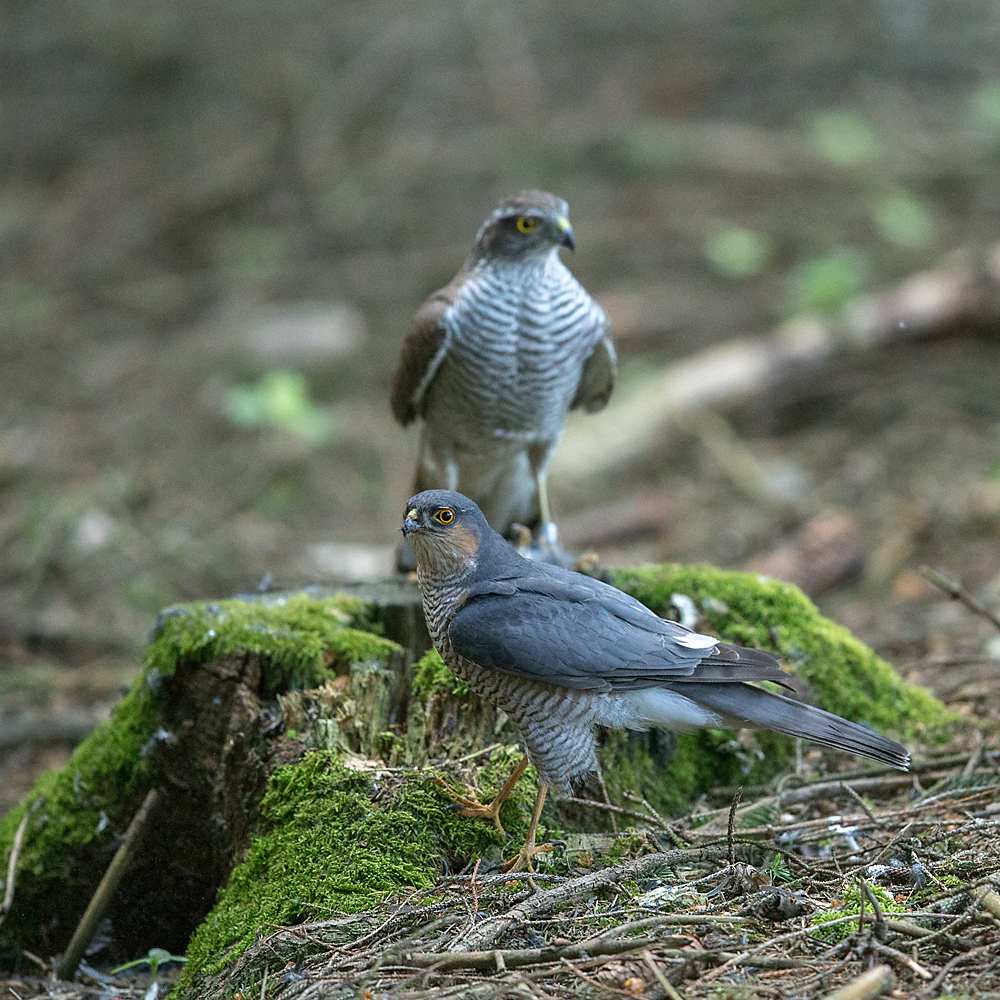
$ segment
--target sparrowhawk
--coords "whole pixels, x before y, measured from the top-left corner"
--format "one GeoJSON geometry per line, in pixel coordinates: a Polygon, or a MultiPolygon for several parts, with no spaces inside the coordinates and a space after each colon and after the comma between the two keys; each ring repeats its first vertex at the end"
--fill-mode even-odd
{"type": "MultiPolygon", "coordinates": [[[[555,565],[525,559],[490,526],[474,502],[454,491],[430,490],[410,498],[402,530],[416,554],[424,611],[431,638],[447,666],[476,693],[505,712],[519,729],[541,781],[528,841],[514,865],[530,865],[537,822],[548,786],[566,789],[574,780],[597,768],[595,726],[686,731],[702,728],[765,728],[871,758],[902,769],[909,767],[909,752],[888,738],[825,711],[754,686],[763,680],[790,687],[777,659],[766,651],[734,646],[661,618],[629,595],[609,585],[555,565]]],[[[525,761],[492,805],[465,808],[464,814],[496,818],[502,800],[525,765],[525,761]]]]}
{"type": "Polygon", "coordinates": [[[614,385],[616,358],[606,316],[560,259],[559,248],[576,246],[565,200],[545,192],[528,190],[503,200],[482,225],[465,265],[448,285],[431,295],[416,314],[402,346],[392,382],[391,402],[394,415],[403,426],[423,417],[415,491],[433,488],[461,489],[478,503],[490,524],[505,536],[516,521],[528,526],[541,522],[544,542],[555,544],[546,484],[548,467],[569,410],[580,407],[590,413],[605,406],[614,385]]]}

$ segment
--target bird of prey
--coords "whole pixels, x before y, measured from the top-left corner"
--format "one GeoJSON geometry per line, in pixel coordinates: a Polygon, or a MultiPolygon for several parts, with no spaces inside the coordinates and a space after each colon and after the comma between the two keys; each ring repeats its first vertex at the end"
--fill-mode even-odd
{"type": "MultiPolygon", "coordinates": [[[[519,729],[540,781],[527,842],[508,870],[530,866],[539,814],[549,785],[565,791],[573,780],[597,768],[595,726],[688,731],[703,727],[768,729],[868,757],[905,770],[910,758],[906,749],[888,738],[825,711],[755,686],[767,680],[789,688],[787,676],[770,652],[731,645],[662,618],[630,596],[609,585],[555,565],[525,559],[489,525],[476,504],[455,491],[430,490],[410,498],[402,530],[416,556],[425,617],[434,644],[449,668],[479,695],[505,712],[519,729]]],[[[489,807],[466,800],[462,813],[496,819],[501,804],[527,763],[527,758],[489,807]]]]}
{"type": "Polygon", "coordinates": [[[506,536],[514,524],[541,525],[542,546],[557,543],[546,488],[549,464],[569,410],[579,407],[591,413],[604,407],[613,389],[616,358],[606,316],[561,261],[559,248],[576,246],[565,200],[543,191],[527,190],[503,200],[483,224],[464,266],[448,285],[432,294],[418,311],[404,340],[392,381],[391,402],[394,415],[403,426],[423,417],[415,491],[433,488],[461,489],[478,502],[491,526],[506,536]]]}

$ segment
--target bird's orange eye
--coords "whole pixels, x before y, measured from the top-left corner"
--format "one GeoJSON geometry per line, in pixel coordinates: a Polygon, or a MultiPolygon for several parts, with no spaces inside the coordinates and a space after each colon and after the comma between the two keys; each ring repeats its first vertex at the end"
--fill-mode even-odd
{"type": "Polygon", "coordinates": [[[455,516],[454,511],[448,508],[445,508],[437,512],[436,519],[443,524],[448,524],[452,522],[455,516]]]}
{"type": "Polygon", "coordinates": [[[516,227],[518,231],[524,234],[533,232],[539,226],[539,219],[528,216],[521,216],[516,218],[516,227]]]}

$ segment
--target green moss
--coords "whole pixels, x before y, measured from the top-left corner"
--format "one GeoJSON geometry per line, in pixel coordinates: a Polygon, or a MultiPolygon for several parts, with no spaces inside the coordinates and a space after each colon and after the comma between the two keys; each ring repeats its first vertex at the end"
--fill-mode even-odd
{"type": "Polygon", "coordinates": [[[268,692],[316,686],[328,675],[329,668],[367,660],[382,659],[401,651],[399,645],[351,626],[365,625],[364,603],[345,594],[316,600],[303,593],[265,604],[233,600],[173,606],[160,613],[143,659],[144,671],[170,677],[180,663],[203,664],[221,656],[251,652],[266,656],[270,664],[267,679],[268,692]]]}
{"type": "Polygon", "coordinates": [[[463,697],[469,693],[469,687],[453,674],[445,664],[436,649],[430,649],[415,666],[411,691],[413,696],[423,701],[433,694],[441,692],[458,697],[463,697]]]}
{"type": "MultiPolygon", "coordinates": [[[[812,924],[817,927],[816,936],[832,942],[838,942],[844,939],[857,929],[857,924],[849,921],[824,929],[824,924],[847,916],[861,914],[862,888],[855,882],[845,891],[843,902],[840,906],[814,914],[811,919],[812,924]]],[[[884,916],[894,916],[905,914],[905,908],[900,906],[885,888],[876,884],[868,884],[877,901],[884,916]]],[[[864,907],[867,913],[872,913],[871,905],[866,898],[864,907]]]]}
{"type": "Polygon", "coordinates": [[[158,695],[164,678],[221,656],[258,653],[264,665],[264,685],[268,694],[318,683],[338,669],[345,673],[353,663],[384,660],[400,651],[398,645],[354,627],[365,625],[366,604],[344,594],[319,600],[297,595],[266,605],[235,600],[174,606],[162,613],[153,628],[141,675],[107,722],[100,726],[78,747],[62,771],[44,775],[27,798],[0,822],[0,859],[6,856],[23,813],[42,795],[46,799],[29,822],[20,861],[14,909],[0,929],[0,953],[20,952],[24,948],[45,953],[58,946],[78,919],[111,858],[115,844],[157,776],[152,758],[142,750],[164,721],[164,707],[158,695]]]}
{"type": "MultiPolygon", "coordinates": [[[[186,966],[176,992],[183,991],[200,974],[218,972],[243,953],[259,931],[268,931],[271,925],[319,919],[333,911],[355,913],[369,909],[394,890],[429,887],[444,870],[444,858],[460,866],[471,858],[496,853],[507,842],[490,823],[459,817],[452,801],[439,780],[412,773],[400,779],[346,768],[336,754],[313,750],[299,763],[276,769],[261,805],[261,827],[243,861],[235,868],[218,904],[191,939],[186,966]]],[[[505,805],[501,817],[514,844],[525,836],[530,801],[538,787],[529,777],[505,805]]],[[[511,758],[517,758],[516,748],[500,752],[479,773],[484,802],[509,775],[511,758]]]]}
{"type": "Polygon", "coordinates": [[[40,778],[32,792],[0,822],[0,857],[6,857],[18,826],[27,809],[40,798],[45,798],[29,822],[19,863],[15,906],[0,932],[0,954],[25,948],[44,950],[44,927],[59,916],[82,912],[95,886],[94,869],[99,873],[110,860],[114,839],[121,834],[150,785],[152,771],[150,761],[140,752],[157,725],[158,713],[155,699],[141,676],[107,722],[97,728],[74,752],[61,772],[48,772],[40,778]]]}

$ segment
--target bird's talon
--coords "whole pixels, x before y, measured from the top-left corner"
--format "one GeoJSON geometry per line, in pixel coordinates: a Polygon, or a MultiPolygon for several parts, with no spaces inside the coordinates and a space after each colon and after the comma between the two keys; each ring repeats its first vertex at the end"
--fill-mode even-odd
{"type": "Polygon", "coordinates": [[[542,853],[549,853],[553,851],[553,846],[550,842],[536,846],[530,846],[526,843],[514,858],[503,866],[501,870],[505,874],[523,871],[530,873],[535,871],[531,863],[535,855],[542,853]]]}

